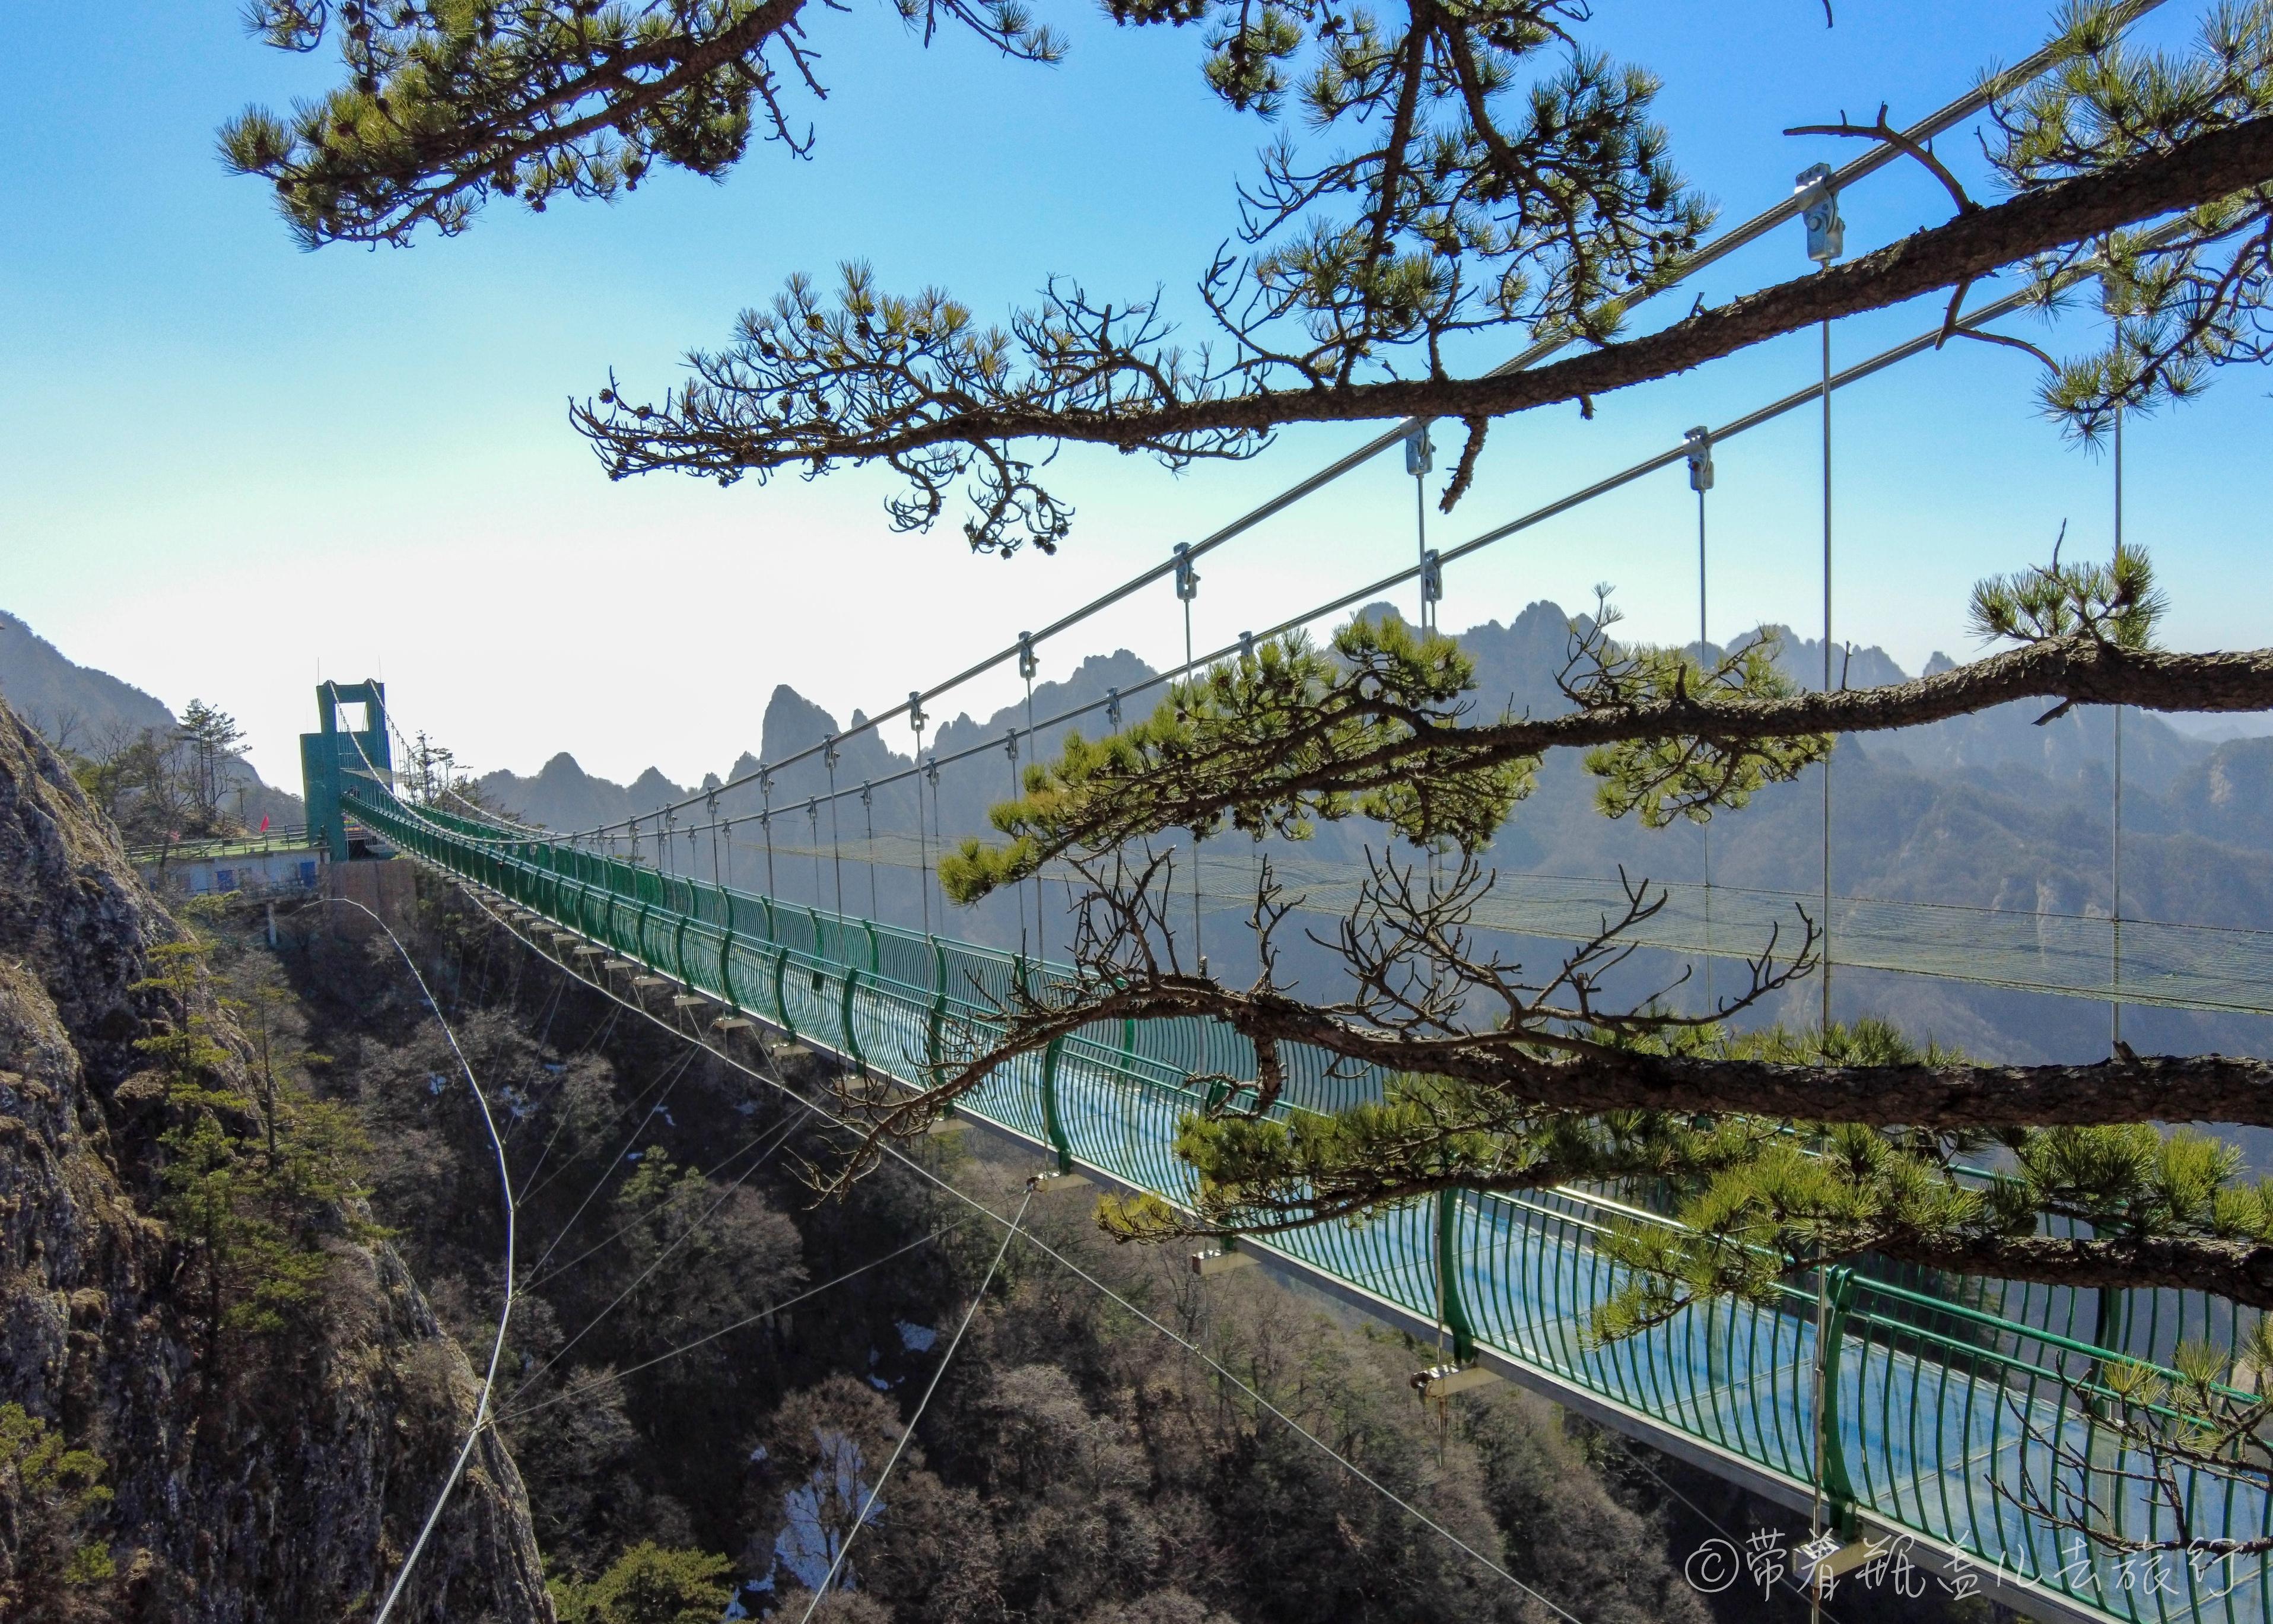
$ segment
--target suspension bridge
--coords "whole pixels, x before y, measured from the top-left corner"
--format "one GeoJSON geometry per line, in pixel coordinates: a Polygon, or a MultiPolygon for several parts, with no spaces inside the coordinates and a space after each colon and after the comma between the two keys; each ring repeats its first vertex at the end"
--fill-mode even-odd
{"type": "MultiPolygon", "coordinates": [[[[1316,1225],[1202,1260],[1210,1270],[1251,1259],[1449,1350],[1452,1365],[1496,1374],[1797,1510],[1819,1507],[1857,1553],[1894,1541],[1930,1580],[2045,1619],[2239,1620],[2273,1616],[2262,1557],[2205,1564],[2124,1558],[2029,1515],[2029,1496],[2058,1476],[2056,1455],[2092,1462],[2121,1535],[2151,1540],[2173,1531],[2168,1509],[2123,1477],[2149,1465],[2101,1422],[2102,1369],[2112,1358],[2166,1359],[2181,1339],[2232,1335],[2234,1314],[2223,1302],[2177,1291],[2095,1292],[1994,1282],[1939,1282],[1894,1270],[1835,1267],[1765,1304],[1718,1302],[1607,1346],[1587,1336],[1591,1312],[1620,1282],[1595,1244],[1612,1222],[1667,1220],[1593,1191],[1565,1189],[1520,1197],[1451,1192],[1362,1223],[1316,1225]]],[[[348,826],[469,889],[535,949],[700,1041],[728,1049],[767,1028],[866,1075],[919,1088],[988,1024],[1013,989],[1073,972],[1021,955],[768,897],[400,797],[389,784],[377,730],[334,734],[355,762],[337,779],[348,826]]],[[[1215,1102],[1195,1077],[1254,1075],[1252,1049],[1215,1024],[1176,1019],[1090,1029],[1001,1066],[956,1109],[1032,1148],[1050,1188],[1102,1184],[1190,1206],[1190,1174],[1171,1148],[1180,1118],[1215,1102]]],[[[2182,1475],[2193,1534],[2245,1539],[2273,1533],[2273,1499],[2226,1477],[2182,1475]]],[[[1376,1094],[1382,1081],[1301,1050],[1291,1056],[1283,1112],[1333,1110],[1376,1094]]]]}
{"type": "MultiPolygon", "coordinates": [[[[2097,1533],[2120,1540],[2273,1538],[2273,1494],[2233,1475],[2174,1469],[2178,1509],[2149,1487],[2159,1469],[2107,1423],[2111,1361],[2168,1362],[2184,1340],[2231,1341],[2243,1326],[2224,1301],[2172,1290],[2097,1291],[1929,1276],[1892,1267],[1829,1267],[1763,1303],[1715,1302],[1608,1345],[1589,1336],[1593,1312],[1622,1282],[1598,1243],[1612,1226],[1671,1221],[1597,1190],[1566,1188],[1519,1196],[1451,1191],[1357,1223],[1320,1224],[1195,1259],[1204,1273],[1258,1265],[1444,1347],[1435,1391],[1491,1375],[1523,1385],[1611,1428],[1814,1517],[1850,1559],[1897,1553],[1924,1584],[2047,1620],[2273,1621],[2273,1577],[2262,1553],[2209,1560],[2128,1554],[2040,1514],[2051,1485],[2083,1462],[2097,1533]]],[[[2029,304],[2022,290],[1837,371],[1826,336],[1819,380],[1452,548],[1430,550],[1423,529],[1413,563],[1218,650],[1194,653],[1189,617],[1198,559],[1401,443],[1416,478],[1427,470],[1423,424],[1396,428],[1083,607],[858,726],[904,719],[918,741],[908,768],[853,787],[836,783],[841,736],[636,819],[566,834],[477,813],[395,771],[381,686],[326,684],[303,751],[311,831],[337,861],[393,851],[462,886],[536,951],[715,1050],[786,1038],[882,1082],[919,1089],[990,1030],[1011,993],[1074,975],[1071,967],[929,929],[930,843],[921,809],[942,768],[984,756],[1035,758],[1042,734],[1097,711],[1117,727],[1122,703],[1284,631],[1311,627],[1416,583],[1425,625],[1452,564],[1662,470],[1684,470],[1696,494],[1700,645],[1713,446],[1819,403],[1824,420],[1825,682],[1831,681],[1831,407],[1835,393],[2029,304]],[[916,789],[917,835],[867,833],[850,854],[924,874],[925,929],[772,894],[774,775],[807,759],[827,769],[828,793],[802,798],[818,841],[818,809],[904,781],[916,789]],[[1038,646],[1158,582],[1172,582],[1184,612],[1185,663],[1138,686],[1046,718],[1032,713],[1038,646]],[[927,704],[1014,661],[1028,693],[1024,728],[947,756],[923,751],[927,704]],[[761,827],[769,858],[767,890],[740,889],[714,870],[739,822],[761,827]],[[678,839],[713,836],[713,876],[675,861],[678,839]],[[721,814],[719,793],[749,786],[763,799],[755,815],[721,814]],[[369,706],[363,727],[342,722],[341,705],[369,706]]],[[[2233,1012],[2267,1013],[2273,933],[2123,919],[2119,721],[2112,917],[2008,913],[1833,895],[1827,771],[1823,885],[1804,895],[1677,885],[1643,944],[1692,955],[1729,954],[1752,922],[1810,903],[1835,962],[2105,1001],[2233,1012]]],[[[1219,1102],[1203,1079],[1255,1075],[1252,1048],[1214,1023],[1174,1020],[1096,1026],[1000,1066],[956,1110],[1031,1148],[1047,1191],[1104,1185],[1191,1205],[1190,1171],[1172,1151],[1180,1120],[1219,1102]]],[[[1705,245],[1695,269],[1797,219],[1835,256],[1836,196],[1899,155],[1883,144],[1839,170],[1810,171],[1795,194],[1705,245]]],[[[1601,917],[1603,881],[1529,875],[1502,887],[1490,927],[1546,936],[1589,934],[1601,917]]],[[[1377,1096],[1384,1079],[1294,1051],[1279,1112],[1328,1112],[1377,1096]]],[[[2041,52],[1903,132],[1923,143],[2052,65],[2041,52]]],[[[1347,875],[1295,876],[1329,911],[1347,875]]],[[[1545,341],[1507,364],[1532,365],[1560,346],[1545,341]]]]}

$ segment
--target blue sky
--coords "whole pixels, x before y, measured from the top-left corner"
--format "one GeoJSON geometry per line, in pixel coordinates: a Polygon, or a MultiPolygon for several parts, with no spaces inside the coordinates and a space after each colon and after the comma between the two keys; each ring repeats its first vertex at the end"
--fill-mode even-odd
{"type": "MultiPolygon", "coordinates": [[[[386,676],[398,718],[449,741],[472,763],[529,770],[558,748],[618,778],[652,764],[684,781],[754,745],[765,699],[784,680],[838,712],[893,702],[1161,557],[1365,437],[1353,429],[1294,432],[1255,462],[1186,473],[1084,449],[1061,459],[1059,484],[1080,514],[1058,558],[972,559],[953,522],[924,537],[889,531],[881,478],[860,473],[731,489],[660,475],[611,486],[566,424],[564,403],[617,372],[635,389],[666,386],[685,348],[714,342],[790,272],[867,258],[887,286],[945,285],[991,316],[1059,272],[1118,297],[1185,292],[1233,222],[1232,189],[1267,132],[1203,93],[1194,31],[1115,32],[1092,8],[1042,7],[1075,48],[1054,70],[999,61],[951,30],[926,51],[879,0],[812,19],[828,87],[812,162],[760,145],[723,184],[668,175],[616,206],[496,207],[464,237],[400,250],[296,250],[256,183],[229,177],[213,158],[213,128],[249,100],[280,105],[328,81],[331,62],[281,56],[243,36],[233,1],[47,8],[0,64],[0,111],[17,159],[0,179],[8,242],[0,254],[0,601],[65,650],[181,704],[195,693],[241,717],[262,771],[289,785],[316,677],[386,676]]],[[[1911,363],[1838,398],[1838,635],[1885,645],[1913,668],[1936,648],[1963,656],[1963,592],[1977,575],[2042,558],[2064,518],[2074,546],[2106,544],[2109,470],[2034,416],[2029,365],[2014,352],[1969,344],[1911,363]]],[[[2048,6],[1842,0],[1830,31],[1815,0],[1604,4],[1589,42],[1656,69],[1677,161],[1733,222],[1773,200],[1834,143],[1783,138],[1784,125],[1890,106],[1907,123],[2038,42],[2048,6]]],[[[2234,373],[2205,402],[2130,432],[2131,537],[2154,549],[2176,605],[2166,635],[2180,647],[2265,642],[2264,376],[2234,373]]],[[[1560,408],[1498,425],[1475,492],[1430,538],[1451,545],[1812,378],[1815,341],[1804,335],[1603,402],[1592,423],[1560,408]]],[[[1681,637],[1694,625],[1693,508],[1671,470],[1455,568],[1442,616],[1454,628],[1614,583],[1638,635],[1681,637]]],[[[1211,558],[1195,619],[1204,645],[1374,579],[1413,555],[1412,485],[1387,457],[1211,558]]],[[[1819,623],[1818,438],[1808,412],[1721,449],[1712,590],[1716,638],[1764,620],[1819,623]]],[[[1046,674],[1118,645],[1159,661],[1182,647],[1176,604],[1162,584],[1043,652],[1046,674]]],[[[1845,199],[1850,250],[1864,250],[1947,212],[1931,180],[1896,168],[1845,199]]],[[[1699,279],[1714,297],[1804,270],[1796,225],[1699,279]]],[[[1851,361],[1932,324],[1939,311],[1912,308],[1843,323],[1834,353],[1851,361]]],[[[2179,40],[2202,7],[2172,0],[2142,34],[2179,40]]],[[[1008,678],[963,702],[981,712],[1008,699],[1008,678]]]]}

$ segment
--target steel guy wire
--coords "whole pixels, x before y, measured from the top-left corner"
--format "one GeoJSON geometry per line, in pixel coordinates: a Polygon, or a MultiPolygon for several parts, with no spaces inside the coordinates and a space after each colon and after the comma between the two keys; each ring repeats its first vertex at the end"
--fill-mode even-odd
{"type": "MultiPolygon", "coordinates": [[[[565,1080],[566,1066],[600,1043],[604,1042],[612,1031],[620,1011],[620,1006],[610,1005],[606,1021],[596,1024],[593,1032],[588,1033],[585,1043],[564,1059],[562,1075],[565,1080]]],[[[568,1121],[568,1113],[563,1112],[559,1116],[537,1159],[526,1177],[533,1179],[543,1168],[568,1121]]]]}
{"type": "MultiPolygon", "coordinates": [[[[764,1146],[765,1156],[769,1157],[784,1143],[802,1118],[792,1118],[749,1139],[710,1166],[699,1170],[705,1181],[717,1177],[735,1162],[764,1146]],[[770,1135],[775,1140],[770,1146],[765,1142],[770,1135]]],[[[638,1224],[635,1219],[621,1225],[582,1252],[541,1274],[534,1274],[521,1284],[524,1290],[532,1290],[551,1280],[556,1279],[631,1231],[638,1224]]]]}
{"type": "MultiPolygon", "coordinates": [[[[543,1023],[536,1042],[536,1049],[541,1053],[544,1049],[552,1019],[557,1013],[566,989],[557,982],[544,1006],[543,1023]]],[[[517,1114],[506,1131],[506,1138],[509,1142],[522,1120],[517,1114]]],[[[508,1003],[516,995],[508,994],[508,1003]]]]}
{"type": "MultiPolygon", "coordinates": [[[[564,1358],[571,1349],[607,1320],[610,1314],[686,1244],[702,1230],[707,1222],[744,1184],[789,1139],[786,1130],[769,1150],[729,1184],[701,1214],[657,1253],[656,1257],[543,1364],[529,1373],[511,1396],[517,1397],[546,1371],[564,1358]]],[[[791,1130],[804,1121],[801,1116],[790,1123],[791,1130]]],[[[695,1044],[697,1049],[707,1049],[708,1045],[695,1044]]]]}
{"type": "MultiPolygon", "coordinates": [[[[1700,1520],[1718,1532],[1733,1545],[1740,1543],[1732,1530],[1664,1477],[1638,1453],[1637,1446],[1614,1431],[1606,1427],[1601,1431],[1617,1444],[1632,1463],[1653,1479],[1669,1494],[1678,1500],[1700,1520]]],[[[1820,1607],[1821,1617],[1831,1624],[1840,1624],[1837,1617],[1827,1607],[1820,1607]]],[[[1796,1575],[1786,1575],[1785,1580],[1797,1592],[1804,1590],[1796,1575]]]]}
{"type": "MultiPolygon", "coordinates": [[[[1030,1231],[1021,1237],[1098,1292],[1197,1358],[1297,1435],[1340,1464],[1351,1475],[1490,1572],[1572,1624],[1584,1623],[1395,1492],[1278,1407],[1255,1387],[1204,1350],[1107,1286],[1030,1231]]],[[[654,1012],[625,1001],[612,989],[586,981],[609,997],[749,1076],[773,1087],[839,1127],[858,1132],[858,1128],[818,1102],[808,1101],[779,1076],[769,1076],[735,1056],[666,1023],[654,1012]]],[[[992,1222],[1009,1227],[1014,1225],[888,1140],[879,1148],[896,1162],[992,1222]]],[[[461,880],[460,884],[477,906],[496,920],[484,901],[461,880]]],[[[540,951],[539,955],[581,981],[581,974],[540,951]]],[[[509,921],[497,921],[518,937],[509,921]]]]}
{"type": "Polygon", "coordinates": [[[559,1394],[524,1405],[500,1408],[492,1423],[499,1425],[557,1404],[566,1402],[625,1377],[664,1364],[707,1343],[763,1320],[967,1226],[973,1220],[967,1215],[881,1256],[775,1304],[652,1357],[619,1369],[611,1369],[605,1376],[564,1389],[559,1394]]]}
{"type": "MultiPolygon", "coordinates": [[[[1246,532],[1401,442],[1418,420],[1408,420],[1385,431],[1196,543],[1179,545],[1178,553],[1193,560],[1246,532]]],[[[1590,318],[1624,314],[1767,234],[1800,214],[1802,201],[1797,194],[1784,198],[1705,244],[1684,259],[1677,274],[1654,287],[1635,289],[1588,312],[1590,318]]],[[[1901,133],[1906,141],[1923,143],[1989,107],[1998,98],[2040,76],[2072,54],[2056,41],[2001,73],[1986,76],[1975,86],[1901,133]]],[[[1174,572],[1178,561],[1172,556],[1031,634],[1036,644],[1068,630],[1174,572]]],[[[1833,187],[1843,190],[1903,156],[1902,144],[1879,141],[1828,174],[1833,187]]],[[[1578,341],[1579,323],[1541,338],[1484,376],[1497,377],[1525,370],[1578,341]]],[[[1016,658],[1020,646],[1015,643],[929,688],[916,691],[919,703],[935,699],[1016,658]]],[[[2160,6],[2164,0],[2125,0],[2112,18],[2119,33],[2160,6]]],[[[868,718],[850,732],[865,732],[907,711],[904,701],[868,718]]],[[[815,756],[820,747],[809,747],[770,765],[777,769],[815,756]]],[[[596,836],[620,826],[620,819],[575,832],[596,836]]],[[[720,788],[739,787],[757,772],[728,780],[720,788]]],[[[690,804],[700,797],[689,795],[679,805],[690,804]]]]}
{"type": "Polygon", "coordinates": [[[379,913],[353,899],[326,898],[311,905],[350,906],[368,916],[388,938],[420,991],[467,1079],[491,1140],[499,1169],[506,1229],[502,1304],[492,1349],[478,1395],[473,1425],[375,1618],[374,1624],[386,1623],[491,1417],[490,1407],[514,1301],[514,1252],[517,1237],[516,1208],[504,1145],[485,1095],[454,1034],[407,948],[379,913]]]}
{"type": "Polygon", "coordinates": [[[904,1427],[901,1436],[868,1492],[851,1528],[845,1532],[829,1568],[805,1610],[799,1624],[808,1624],[837,1577],[860,1530],[867,1524],[883,1487],[896,1468],[999,1271],[1012,1239],[1020,1234],[1020,1225],[1034,1194],[1031,1184],[1009,1222],[995,1255],[904,1427]]]}
{"type": "MultiPolygon", "coordinates": [[[[540,1270],[572,1229],[632,1148],[656,1112],[662,1109],[679,1078],[689,1069],[691,1056],[682,1056],[682,1064],[670,1071],[670,1084],[634,1127],[631,1134],[604,1165],[598,1177],[531,1268],[533,1273],[540,1270]]],[[[579,1158],[571,1158],[551,1177],[556,1177],[579,1158]]],[[[531,1191],[529,1199],[538,1192],[531,1191]]]]}
{"type": "MultiPolygon", "coordinates": [[[[633,1109],[637,1109],[650,1091],[674,1079],[686,1069],[683,1056],[678,1066],[666,1063],[640,1091],[633,1102],[633,1109]]],[[[533,1168],[524,1177],[524,1188],[521,1199],[524,1205],[540,1193],[552,1180],[583,1158],[581,1154],[571,1156],[551,1177],[530,1185],[529,1182],[535,1179],[536,1169],[533,1168]]],[[[609,1026],[579,1051],[579,1056],[604,1041],[612,1029],[615,1011],[611,1011],[609,1026]]],[[[571,1115],[564,1111],[546,1147],[548,1154],[553,1142],[565,1129],[571,1115]]],[[[634,1135],[643,1127],[646,1118],[642,1117],[641,1124],[634,1130],[634,1135]]]]}

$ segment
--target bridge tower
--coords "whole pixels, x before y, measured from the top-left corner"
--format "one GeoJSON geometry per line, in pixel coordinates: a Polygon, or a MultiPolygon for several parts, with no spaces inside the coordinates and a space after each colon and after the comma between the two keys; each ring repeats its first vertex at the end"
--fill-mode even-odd
{"type": "Polygon", "coordinates": [[[311,843],[325,846],[333,862],[346,862],[351,855],[341,804],[342,788],[352,779],[371,779],[373,771],[392,778],[392,764],[383,682],[368,679],[359,683],[323,682],[317,688],[320,731],[301,735],[301,752],[308,834],[311,843]],[[365,708],[364,726],[360,731],[342,726],[341,707],[359,704],[365,708]]]}

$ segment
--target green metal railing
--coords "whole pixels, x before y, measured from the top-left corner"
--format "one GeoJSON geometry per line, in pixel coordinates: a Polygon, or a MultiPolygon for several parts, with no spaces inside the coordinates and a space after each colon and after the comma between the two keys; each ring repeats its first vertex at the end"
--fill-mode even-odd
{"type": "Polygon", "coordinates": [[[274,825],[266,831],[131,846],[126,852],[129,861],[139,865],[188,861],[307,848],[311,843],[305,828],[296,825],[274,825]]]}
{"type": "MultiPolygon", "coordinates": [[[[1986,1281],[1942,1282],[1896,1268],[1828,1269],[1819,1380],[1815,1282],[1767,1304],[1716,1301],[1637,1336],[1603,1345],[1587,1335],[1591,1310],[1620,1286],[1622,1273],[1596,1244],[1613,1222],[1669,1222],[1601,1194],[1568,1189],[1517,1196],[1451,1192],[1359,1223],[1323,1223],[1271,1238],[1264,1249],[1343,1290],[1425,1325],[1542,1389],[1799,1502],[1820,1491],[1835,1522],[1914,1536],[1930,1561],[1975,1563],[1981,1593],[2028,1609],[2134,1620],[2273,1620],[2263,1557],[2212,1564],[2115,1555],[2023,1514],[2016,1500],[2025,1474],[2041,1485],[2055,1476],[2054,1447],[2092,1463],[2111,1515],[2132,1538],[2167,1537],[2171,1514],[2120,1476],[2144,1465],[2107,1426],[2100,1372],[2114,1358],[2164,1359],[2181,1337],[2231,1336],[2238,1327],[2232,1305],[2193,1293],[2090,1292],[1986,1281]]],[[[791,904],[402,803],[367,785],[350,791],[357,815],[403,852],[483,886],[737,1011],[911,1086],[982,1046],[997,1005],[1019,984],[1071,973],[1016,955],[791,904]]],[[[1025,1137],[1056,1160],[1189,1206],[1192,1175],[1171,1148],[1180,1118],[1211,1103],[1193,1077],[1254,1075],[1252,1048],[1220,1024],[1184,1019],[1099,1025],[1002,1065],[956,1108],[1025,1137]]],[[[2262,1488],[2206,1474],[2180,1476],[2194,1534],[2247,1539],[2273,1534],[2273,1506],[2262,1488]]],[[[1378,1094],[1384,1079],[1300,1049],[1287,1055],[1284,1111],[1328,1111],[1378,1094]]]]}

